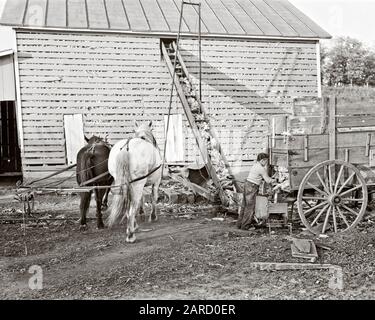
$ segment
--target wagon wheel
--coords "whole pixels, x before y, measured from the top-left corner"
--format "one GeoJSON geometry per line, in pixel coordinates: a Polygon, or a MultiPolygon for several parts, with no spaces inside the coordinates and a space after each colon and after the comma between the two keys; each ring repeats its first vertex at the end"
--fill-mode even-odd
{"type": "Polygon", "coordinates": [[[308,230],[314,233],[324,233],[329,229],[333,230],[335,233],[352,230],[361,220],[366,210],[368,197],[367,185],[359,170],[353,165],[341,160],[329,160],[321,163],[310,169],[303,179],[300,185],[297,197],[297,202],[299,214],[302,222],[308,230]],[[310,194],[312,190],[315,194],[310,194]],[[307,207],[306,203],[310,204],[307,207]]]}

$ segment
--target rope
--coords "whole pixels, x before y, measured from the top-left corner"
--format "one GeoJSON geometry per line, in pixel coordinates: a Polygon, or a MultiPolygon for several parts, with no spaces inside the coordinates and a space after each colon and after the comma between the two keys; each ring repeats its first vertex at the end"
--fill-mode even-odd
{"type": "Polygon", "coordinates": [[[163,176],[165,163],[166,153],[167,140],[169,129],[170,118],[172,103],[174,86],[175,86],[176,67],[177,61],[177,55],[179,51],[179,44],[181,29],[183,15],[184,1],[182,1],[181,4],[179,27],[176,42],[176,48],[174,60],[173,74],[172,77],[171,91],[170,95],[168,112],[167,123],[165,139],[164,144],[163,156],[162,171],[161,175],[163,176]]]}

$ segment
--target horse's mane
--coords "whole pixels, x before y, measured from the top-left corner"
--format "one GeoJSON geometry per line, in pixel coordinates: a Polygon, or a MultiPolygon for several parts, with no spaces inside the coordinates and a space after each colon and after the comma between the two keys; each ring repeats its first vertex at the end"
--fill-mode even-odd
{"type": "Polygon", "coordinates": [[[103,138],[98,136],[93,135],[91,138],[87,138],[85,135],[85,139],[88,145],[92,145],[101,144],[108,146],[106,147],[110,147],[112,146],[108,143],[107,138],[103,138]]]}
{"type": "Polygon", "coordinates": [[[140,138],[145,140],[151,143],[156,147],[158,147],[157,142],[152,132],[151,128],[147,125],[141,125],[135,132],[134,138],[135,137],[140,138]]]}

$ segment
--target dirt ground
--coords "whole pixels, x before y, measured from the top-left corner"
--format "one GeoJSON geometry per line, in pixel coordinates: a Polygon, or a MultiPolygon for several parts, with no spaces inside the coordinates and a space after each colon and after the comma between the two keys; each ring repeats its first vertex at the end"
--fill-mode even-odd
{"type": "MultiPolygon", "coordinates": [[[[331,273],[327,270],[265,271],[251,269],[250,262],[310,262],[303,259],[292,257],[288,230],[276,229],[271,235],[265,227],[247,231],[236,230],[235,215],[227,215],[224,221],[213,219],[217,214],[205,203],[178,205],[159,204],[159,220],[153,223],[143,222],[137,235],[137,242],[133,244],[126,243],[124,226],[119,226],[113,229],[96,230],[95,207],[90,208],[89,230],[82,232],[78,231],[79,199],[77,195],[37,196],[33,218],[57,218],[42,222],[28,221],[25,229],[22,221],[14,223],[0,223],[0,299],[298,299],[375,299],[375,215],[369,212],[354,232],[323,239],[311,238],[332,248],[328,250],[318,248],[319,259],[314,264],[325,263],[341,266],[344,273],[344,290],[329,288],[331,273]],[[28,280],[33,276],[28,269],[34,265],[40,266],[43,274],[43,289],[31,291],[28,280]]],[[[23,219],[19,203],[4,204],[0,204],[0,219],[23,219]]],[[[292,236],[298,236],[302,230],[296,218],[292,236]]]]}

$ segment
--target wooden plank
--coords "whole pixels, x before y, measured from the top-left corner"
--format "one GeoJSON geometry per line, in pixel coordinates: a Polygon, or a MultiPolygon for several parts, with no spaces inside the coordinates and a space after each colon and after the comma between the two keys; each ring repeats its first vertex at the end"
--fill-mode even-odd
{"type": "Polygon", "coordinates": [[[131,29],[135,31],[148,31],[151,29],[150,28],[141,5],[140,2],[136,1],[128,0],[123,0],[125,11],[127,15],[131,29]]]}
{"type": "Polygon", "coordinates": [[[78,152],[85,144],[83,129],[83,123],[82,114],[75,114],[71,115],[64,115],[64,128],[66,144],[66,151],[67,161],[68,165],[76,163],[76,157],[78,152]]]}
{"type": "Polygon", "coordinates": [[[105,0],[89,0],[91,1],[87,1],[87,9],[88,27],[91,28],[103,29],[107,29],[109,28],[109,24],[107,18],[106,8],[104,3],[103,1],[105,0]]]}
{"type": "Polygon", "coordinates": [[[46,18],[46,12],[47,0],[29,0],[28,2],[26,14],[24,20],[24,25],[29,26],[27,25],[38,26],[45,26],[46,18]]]}
{"type": "Polygon", "coordinates": [[[320,43],[321,42],[317,41],[316,46],[316,59],[317,77],[317,84],[318,94],[318,98],[321,98],[322,96],[322,80],[321,61],[321,48],[320,43]]]}
{"type": "Polygon", "coordinates": [[[125,13],[123,4],[121,0],[112,0],[110,1],[106,1],[107,17],[108,15],[109,25],[110,29],[124,30],[128,30],[130,28],[127,17],[125,13]]]}
{"type": "Polygon", "coordinates": [[[366,115],[350,116],[343,116],[337,117],[336,127],[339,128],[361,127],[375,127],[375,112],[374,114],[365,116],[366,115]]]}
{"type": "Polygon", "coordinates": [[[22,161],[24,166],[25,165],[39,165],[42,163],[45,165],[65,165],[65,157],[60,159],[52,158],[43,159],[39,158],[30,159],[24,158],[22,161]]]}
{"type": "Polygon", "coordinates": [[[27,144],[25,147],[25,152],[43,152],[47,153],[52,152],[57,152],[61,155],[59,156],[65,156],[65,146],[63,145],[43,145],[35,146],[27,144]]]}
{"type": "Polygon", "coordinates": [[[65,162],[65,150],[61,151],[44,151],[42,146],[39,151],[35,151],[31,152],[28,153],[24,156],[23,161],[27,161],[30,159],[37,159],[44,160],[47,162],[51,159],[59,158],[64,160],[65,162]]]}
{"type": "Polygon", "coordinates": [[[170,29],[166,22],[166,21],[162,12],[158,4],[155,0],[140,0],[141,3],[146,16],[147,20],[149,23],[151,30],[156,31],[170,31],[170,29]]]}
{"type": "Polygon", "coordinates": [[[46,20],[46,26],[51,27],[66,27],[67,25],[67,18],[66,9],[67,11],[66,4],[66,0],[54,0],[48,2],[48,12],[46,20]]]}
{"type": "Polygon", "coordinates": [[[13,55],[9,55],[0,57],[0,101],[12,101],[16,100],[15,81],[14,67],[13,60],[13,55]]]}
{"type": "Polygon", "coordinates": [[[165,156],[167,162],[180,162],[184,160],[184,140],[182,122],[182,114],[174,114],[170,116],[168,130],[168,134],[166,131],[167,129],[168,117],[166,114],[164,117],[165,135],[167,140],[166,145],[166,149],[165,156]]]}
{"type": "MultiPolygon", "coordinates": [[[[371,135],[371,146],[375,145],[375,131],[361,131],[359,132],[340,132],[336,133],[336,143],[337,147],[341,148],[360,147],[364,147],[367,135],[369,132],[371,135]]],[[[304,135],[296,135],[289,139],[289,145],[285,144],[282,137],[276,140],[276,145],[275,149],[281,149],[286,150],[287,147],[291,152],[303,150],[303,143],[304,135]]],[[[309,135],[309,150],[319,149],[323,147],[329,149],[329,134],[316,134],[314,135],[309,135]]]]}
{"type": "MultiPolygon", "coordinates": [[[[221,185],[216,174],[216,172],[211,163],[205,144],[202,140],[200,133],[196,124],[188,103],[185,96],[180,83],[176,75],[175,74],[175,79],[173,79],[177,92],[179,96],[187,118],[190,126],[193,132],[203,160],[213,182],[218,189],[221,200],[223,204],[227,202],[226,197],[224,193],[221,185]]],[[[165,47],[162,42],[162,48],[163,54],[169,70],[170,74],[173,75],[173,67],[165,47]]]]}
{"type": "Polygon", "coordinates": [[[83,41],[91,41],[95,42],[99,41],[105,43],[117,45],[118,44],[125,44],[123,39],[126,39],[126,44],[141,43],[159,43],[159,40],[156,38],[152,38],[145,36],[133,36],[117,34],[107,34],[85,33],[69,33],[71,32],[57,34],[59,35],[56,38],[56,33],[44,33],[35,31],[33,32],[23,32],[21,31],[17,33],[17,38],[21,41],[30,41],[35,40],[39,41],[42,40],[57,41],[72,42],[72,44],[83,41]]]}
{"type": "Polygon", "coordinates": [[[336,157],[336,106],[337,100],[336,102],[336,97],[332,96],[327,100],[325,100],[328,105],[329,109],[329,120],[328,124],[329,144],[329,159],[333,161],[336,157]]]}

